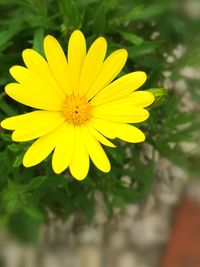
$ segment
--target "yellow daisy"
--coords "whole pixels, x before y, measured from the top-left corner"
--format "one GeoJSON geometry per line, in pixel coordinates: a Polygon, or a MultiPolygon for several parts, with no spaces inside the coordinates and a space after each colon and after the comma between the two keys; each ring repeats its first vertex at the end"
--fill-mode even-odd
{"type": "Polygon", "coordinates": [[[155,100],[151,92],[140,91],[134,92],[146,81],[146,74],[141,71],[132,72],[113,81],[123,68],[127,59],[127,51],[123,49],[116,50],[105,59],[107,44],[103,36],[96,39],[86,53],[86,41],[81,31],[77,30],[71,34],[68,46],[68,55],[67,60],[60,45],[56,39],[49,35],[44,39],[44,50],[46,59],[32,49],[23,50],[23,57],[26,67],[14,66],[9,70],[16,82],[7,85],[5,91],[12,99],[38,110],[5,119],[0,123],[3,128],[14,131],[12,135],[12,140],[20,142],[37,139],[26,152],[23,159],[23,165],[28,168],[42,162],[53,150],[52,166],[55,173],[59,174],[69,167],[70,172],[76,179],[81,180],[87,176],[89,170],[90,158],[98,169],[104,172],[110,172],[111,165],[101,144],[111,147],[116,147],[109,139],[119,138],[128,142],[135,143],[144,141],[145,137],[142,131],[128,123],[136,123],[144,121],[149,117],[149,112],[143,108],[148,106],[155,100]]]}

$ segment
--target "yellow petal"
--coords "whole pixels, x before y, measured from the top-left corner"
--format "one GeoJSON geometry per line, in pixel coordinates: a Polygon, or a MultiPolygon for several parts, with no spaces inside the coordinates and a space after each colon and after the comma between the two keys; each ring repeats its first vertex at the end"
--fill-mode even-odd
{"type": "Polygon", "coordinates": [[[12,137],[13,141],[28,141],[39,137],[48,133],[52,131],[61,125],[64,121],[65,120],[61,113],[57,112],[43,111],[34,111],[29,113],[22,115],[17,116],[6,119],[1,123],[2,127],[4,127],[10,129],[17,129],[13,132],[12,137]]]}
{"type": "Polygon", "coordinates": [[[120,99],[128,95],[141,86],[145,83],[147,77],[145,73],[146,72],[138,71],[137,72],[133,72],[123,76],[112,83],[110,84],[102,90],[93,98],[91,102],[93,105],[97,105],[116,100],[120,99]]]}
{"type": "Polygon", "coordinates": [[[135,143],[142,142],[145,140],[145,136],[143,132],[134,126],[128,124],[116,123],[116,124],[112,126],[115,127],[115,131],[117,135],[117,137],[127,142],[135,143]]]}
{"type": "Polygon", "coordinates": [[[137,107],[147,107],[153,103],[155,99],[152,93],[147,91],[137,91],[132,93],[128,96],[123,99],[122,100],[126,101],[127,105],[129,103],[137,107]]]}
{"type": "Polygon", "coordinates": [[[35,90],[33,92],[31,88],[26,88],[23,86],[19,84],[15,83],[11,83],[7,85],[6,84],[5,90],[6,94],[12,98],[13,99],[23,104],[34,108],[48,110],[54,111],[58,111],[62,109],[62,106],[60,101],[56,101],[56,99],[54,99],[55,101],[48,99],[49,100],[45,99],[45,94],[36,93],[38,92],[35,90]]]}
{"type": "MultiPolygon", "coordinates": [[[[152,93],[147,91],[136,91],[126,96],[116,100],[112,101],[111,102],[108,98],[107,101],[103,101],[102,104],[97,105],[97,107],[103,106],[106,105],[113,105],[113,104],[117,106],[125,105],[128,106],[140,107],[142,108],[147,107],[153,103],[154,101],[154,97],[152,93]]],[[[94,103],[94,108],[96,108],[95,105],[94,103]]],[[[93,104],[92,100],[91,103],[93,104]]]]}
{"type": "Polygon", "coordinates": [[[13,66],[10,70],[11,75],[13,76],[15,80],[21,84],[12,83],[8,84],[5,88],[6,93],[12,98],[24,104],[29,106],[43,109],[52,110],[56,111],[61,110],[63,103],[63,98],[59,96],[56,92],[50,89],[47,83],[43,80],[36,74],[31,71],[30,70],[20,66],[13,66]]]}
{"type": "Polygon", "coordinates": [[[74,125],[72,124],[64,123],[61,127],[60,131],[60,135],[57,137],[56,144],[52,159],[52,165],[54,172],[58,174],[62,172],[67,168],[68,168],[70,161],[71,161],[74,148],[74,136],[75,138],[74,131],[74,125]]]}
{"type": "Polygon", "coordinates": [[[93,44],[91,46],[88,52],[84,62],[81,74],[79,90],[78,92],[82,95],[83,95],[88,91],[98,74],[102,66],[103,60],[104,60],[107,48],[107,44],[105,39],[103,37],[99,37],[99,38],[95,40],[93,44]]]}
{"type": "Polygon", "coordinates": [[[92,85],[90,89],[87,93],[87,98],[89,99],[93,98],[96,94],[109,84],[120,72],[124,66],[128,55],[126,50],[124,49],[119,49],[114,52],[107,58],[103,64],[101,69],[100,72],[92,85]]]}
{"type": "Polygon", "coordinates": [[[84,144],[84,140],[83,140],[81,135],[80,126],[76,126],[75,129],[75,138],[74,151],[71,162],[70,162],[69,166],[72,176],[78,180],[82,180],[87,176],[89,169],[89,156],[84,144]]]}
{"type": "Polygon", "coordinates": [[[93,136],[87,128],[86,125],[84,128],[84,126],[81,128],[82,132],[82,136],[84,140],[85,145],[89,155],[95,166],[100,170],[107,173],[108,172],[110,171],[111,166],[106,154],[103,149],[101,145],[99,143],[93,136]]]}
{"type": "Polygon", "coordinates": [[[80,79],[80,75],[82,67],[86,54],[86,44],[84,36],[81,31],[77,30],[75,30],[71,35],[69,40],[68,49],[68,63],[71,75],[72,75],[72,80],[74,87],[74,92],[76,93],[78,90],[80,79]]]}
{"type": "Polygon", "coordinates": [[[51,99],[56,98],[55,101],[55,102],[59,100],[59,96],[55,90],[52,89],[54,88],[49,87],[49,84],[44,81],[40,76],[40,75],[35,73],[29,69],[25,68],[26,67],[18,66],[17,65],[10,68],[10,73],[17,82],[26,87],[27,87],[27,90],[39,92],[43,95],[46,95],[46,98],[51,99]]]}
{"type": "Polygon", "coordinates": [[[53,75],[60,87],[63,91],[64,93],[70,95],[73,91],[72,84],[70,76],[69,66],[68,66],[66,58],[61,46],[60,45],[56,39],[52,36],[49,35],[45,37],[44,42],[44,50],[46,58],[53,75]]]}
{"type": "Polygon", "coordinates": [[[44,160],[53,150],[55,146],[56,142],[56,141],[59,137],[60,133],[60,129],[62,126],[60,127],[54,131],[43,136],[37,139],[30,147],[26,152],[23,159],[23,165],[26,167],[30,167],[38,164],[44,160]]]}
{"type": "Polygon", "coordinates": [[[98,140],[98,141],[104,145],[111,147],[117,147],[106,138],[101,134],[93,127],[89,124],[87,125],[90,132],[93,136],[94,138],[98,140]]]}
{"type": "Polygon", "coordinates": [[[103,135],[111,139],[113,139],[117,137],[114,131],[113,130],[113,125],[108,121],[100,119],[94,118],[93,117],[90,121],[90,125],[93,127],[99,132],[103,135]]]}
{"type": "Polygon", "coordinates": [[[111,121],[107,121],[102,119],[92,118],[92,120],[90,122],[91,125],[102,134],[107,137],[113,139],[111,138],[116,138],[116,137],[128,142],[135,143],[142,142],[145,140],[145,136],[143,132],[137,128],[133,126],[128,124],[115,122],[111,121]]]}
{"type": "Polygon", "coordinates": [[[93,115],[95,118],[99,118],[105,120],[118,122],[127,123],[136,123],[144,121],[149,117],[149,112],[145,109],[132,106],[122,103],[120,105],[112,102],[111,103],[100,105],[96,107],[93,108],[93,115]]]}
{"type": "Polygon", "coordinates": [[[47,62],[46,61],[39,53],[32,49],[25,49],[22,54],[24,62],[26,65],[28,69],[40,76],[40,78],[44,80],[48,87],[48,90],[54,92],[54,95],[56,92],[57,97],[61,98],[62,100],[65,96],[65,95],[61,89],[56,82],[50,70],[47,62]]]}
{"type": "Polygon", "coordinates": [[[46,114],[46,111],[38,111],[34,111],[29,113],[28,113],[11,117],[9,118],[4,119],[1,123],[1,127],[2,127],[9,130],[14,130],[20,127],[21,127],[21,125],[25,123],[26,124],[30,122],[34,118],[36,121],[42,112],[42,115],[45,112],[46,114]]]}

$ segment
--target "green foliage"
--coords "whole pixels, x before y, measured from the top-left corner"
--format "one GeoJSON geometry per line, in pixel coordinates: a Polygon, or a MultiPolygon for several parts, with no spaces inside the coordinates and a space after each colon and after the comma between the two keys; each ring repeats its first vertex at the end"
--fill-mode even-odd
{"type": "MultiPolygon", "coordinates": [[[[199,19],[190,17],[184,8],[185,0],[180,5],[179,1],[141,0],[61,0],[57,1],[49,0],[0,0],[0,84],[1,88],[0,97],[0,119],[29,111],[30,109],[11,100],[4,94],[4,85],[11,81],[8,70],[13,65],[22,63],[21,53],[25,48],[32,47],[43,55],[43,39],[46,34],[51,34],[57,37],[65,48],[67,40],[74,29],[80,28],[87,38],[88,45],[99,35],[105,36],[108,41],[109,53],[117,48],[126,48],[130,55],[124,73],[136,70],[144,70],[148,75],[148,80],[143,89],[163,87],[164,78],[164,72],[170,72],[173,82],[183,78],[180,71],[184,66],[199,67],[200,57],[199,43],[200,39],[199,30],[199,19]],[[175,58],[174,63],[169,63],[167,59],[180,44],[186,47],[186,51],[181,57],[175,58]]],[[[180,144],[184,141],[193,141],[199,129],[199,119],[195,113],[181,111],[180,106],[181,101],[184,96],[172,88],[160,106],[163,95],[159,98],[156,94],[156,102],[150,111],[151,115],[149,120],[141,125],[147,136],[147,142],[152,148],[152,153],[146,161],[142,158],[144,151],[142,144],[133,145],[118,142],[118,149],[106,149],[111,160],[112,170],[109,174],[101,174],[93,165],[87,178],[83,182],[78,182],[70,177],[69,173],[65,172],[60,175],[56,175],[52,172],[49,159],[34,168],[25,169],[22,165],[22,158],[30,143],[13,143],[9,133],[1,129],[0,142],[0,228],[8,227],[13,234],[25,241],[37,242],[37,234],[40,224],[48,221],[50,211],[65,221],[71,214],[84,213],[89,223],[91,223],[95,213],[96,201],[95,195],[97,190],[102,193],[109,215],[112,215],[115,207],[122,207],[126,203],[131,203],[141,201],[147,197],[155,181],[155,150],[175,164],[195,174],[200,172],[196,157],[183,153],[180,144]],[[126,182],[122,179],[125,175],[130,177],[130,181],[126,182]]],[[[199,87],[200,79],[185,78],[191,98],[198,104],[200,100],[199,87]]]]}

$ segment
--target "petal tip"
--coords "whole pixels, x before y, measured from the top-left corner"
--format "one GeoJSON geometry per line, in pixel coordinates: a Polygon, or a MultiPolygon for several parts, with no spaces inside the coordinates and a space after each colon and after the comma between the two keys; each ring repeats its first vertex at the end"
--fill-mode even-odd
{"type": "Polygon", "coordinates": [[[7,123],[6,124],[7,119],[4,119],[4,120],[0,122],[0,126],[5,129],[8,129],[8,127],[6,127],[7,123]]]}
{"type": "Polygon", "coordinates": [[[139,78],[143,80],[143,84],[147,79],[147,75],[146,72],[142,71],[136,71],[131,73],[136,74],[141,77],[139,78]]]}
{"type": "Polygon", "coordinates": [[[82,176],[84,175],[76,175],[72,174],[72,175],[75,179],[79,181],[83,181],[86,177],[87,175],[82,176]]]}
{"type": "Polygon", "coordinates": [[[57,167],[53,159],[55,158],[53,156],[52,158],[52,168],[55,174],[57,174],[57,175],[62,173],[66,168],[65,169],[61,168],[60,169],[58,165],[57,167]]]}
{"type": "Polygon", "coordinates": [[[98,37],[97,41],[98,40],[106,45],[107,45],[107,41],[106,40],[103,36],[102,36],[98,37]]]}
{"type": "Polygon", "coordinates": [[[31,167],[30,161],[29,163],[27,160],[26,161],[24,157],[22,164],[23,162],[23,166],[27,168],[30,167],[31,167]]]}
{"type": "Polygon", "coordinates": [[[63,171],[64,170],[57,169],[54,167],[53,169],[54,173],[58,175],[62,173],[63,171]]]}
{"type": "Polygon", "coordinates": [[[10,95],[10,93],[11,89],[12,91],[11,86],[12,85],[8,84],[4,87],[6,88],[4,89],[6,94],[9,95],[10,95]]]}
{"type": "Polygon", "coordinates": [[[12,66],[9,70],[10,74],[13,76],[15,71],[17,67],[17,65],[12,66]]]}
{"type": "Polygon", "coordinates": [[[28,53],[33,49],[28,48],[26,50],[25,48],[22,52],[22,57],[26,56],[27,52],[28,53]]]}
{"type": "Polygon", "coordinates": [[[28,151],[30,150],[28,149],[25,154],[23,158],[23,159],[22,163],[24,167],[29,168],[27,167],[32,167],[34,165],[31,161],[29,156],[27,155],[29,155],[28,151]]]}
{"type": "Polygon", "coordinates": [[[51,35],[47,35],[46,37],[45,35],[44,42],[44,46],[48,45],[47,44],[47,43],[55,41],[57,41],[56,38],[51,35]]]}
{"type": "Polygon", "coordinates": [[[98,47],[98,49],[101,48],[100,50],[104,51],[104,53],[106,53],[107,47],[107,42],[105,38],[101,36],[99,37],[92,43],[91,47],[98,47]]]}
{"type": "Polygon", "coordinates": [[[75,30],[71,33],[71,36],[77,36],[75,35],[83,36],[84,36],[84,35],[81,30],[77,29],[75,30]]]}
{"type": "Polygon", "coordinates": [[[121,50],[120,48],[120,51],[125,58],[129,57],[128,56],[128,51],[126,49],[122,48],[121,50]]]}
{"type": "Polygon", "coordinates": [[[11,136],[11,139],[14,141],[19,141],[17,137],[16,136],[16,131],[14,131],[11,136]]]}
{"type": "Polygon", "coordinates": [[[53,39],[55,38],[51,35],[50,34],[46,35],[44,39],[48,40],[49,39],[53,39]]]}
{"type": "Polygon", "coordinates": [[[72,170],[69,165],[70,172],[73,177],[77,180],[80,181],[84,180],[87,176],[88,174],[88,169],[87,172],[82,172],[81,169],[80,171],[78,166],[76,170],[72,170]]]}
{"type": "Polygon", "coordinates": [[[109,173],[111,169],[111,165],[110,164],[107,166],[108,167],[103,170],[101,170],[105,173],[109,173]]]}
{"type": "Polygon", "coordinates": [[[149,107],[155,100],[155,99],[154,95],[150,92],[149,91],[150,95],[149,93],[150,98],[149,103],[149,107]]]}
{"type": "Polygon", "coordinates": [[[118,147],[114,144],[112,143],[111,142],[110,147],[114,148],[118,147]],[[111,144],[112,144],[112,145],[111,146],[111,144]]]}
{"type": "Polygon", "coordinates": [[[139,142],[144,142],[146,139],[146,137],[144,133],[143,132],[143,136],[141,136],[141,141],[139,142]]]}
{"type": "Polygon", "coordinates": [[[133,143],[140,143],[145,141],[146,140],[146,136],[145,136],[144,132],[137,128],[139,131],[135,142],[133,143]]]}
{"type": "Polygon", "coordinates": [[[147,74],[143,71],[141,71],[141,74],[143,75],[145,82],[147,79],[147,74]]]}
{"type": "Polygon", "coordinates": [[[148,119],[150,115],[150,114],[148,110],[144,109],[146,113],[146,115],[144,121],[148,119]]]}

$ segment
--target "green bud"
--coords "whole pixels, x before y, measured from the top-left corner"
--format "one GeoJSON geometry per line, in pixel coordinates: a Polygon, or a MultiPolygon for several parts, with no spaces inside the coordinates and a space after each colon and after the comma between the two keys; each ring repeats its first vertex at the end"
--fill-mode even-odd
{"type": "Polygon", "coordinates": [[[155,100],[152,104],[151,106],[150,104],[150,108],[159,106],[159,105],[163,104],[163,103],[165,100],[168,94],[168,93],[167,89],[163,88],[154,88],[146,90],[150,92],[154,95],[155,99],[155,100]]]}

